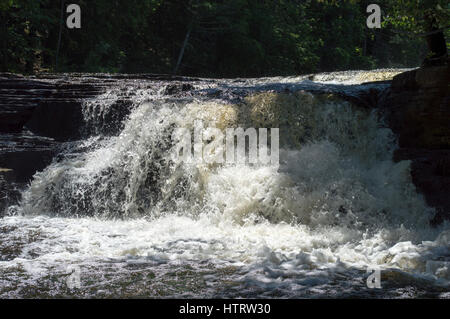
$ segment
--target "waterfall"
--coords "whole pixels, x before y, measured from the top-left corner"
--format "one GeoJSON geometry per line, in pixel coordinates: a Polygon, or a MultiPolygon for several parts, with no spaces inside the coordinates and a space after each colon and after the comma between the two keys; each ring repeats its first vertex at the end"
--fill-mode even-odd
{"type": "MultiPolygon", "coordinates": [[[[25,247],[17,257],[0,263],[0,269],[25,270],[31,278],[42,278],[47,271],[64,272],[64,266],[70,263],[102,273],[107,259],[126,264],[138,261],[164,273],[161,267],[177,267],[188,264],[203,273],[202,263],[212,264],[217,269],[233,269],[227,276],[243,291],[249,291],[256,286],[263,291],[277,288],[283,296],[298,296],[315,289],[320,293],[336,294],[336,285],[347,290],[354,278],[363,278],[367,267],[379,267],[386,271],[387,277],[405,281],[424,280],[437,289],[447,289],[450,278],[450,232],[446,223],[437,228],[429,227],[429,220],[433,211],[416,191],[411,179],[409,161],[392,162],[392,154],[396,147],[396,138],[376,111],[358,107],[334,95],[302,90],[269,91],[274,79],[260,79],[242,83],[238,89],[249,91],[237,99],[209,95],[170,97],[159,91],[131,90],[130,113],[108,133],[104,132],[109,110],[118,98],[117,92],[112,91],[85,103],[84,115],[86,126],[91,128],[85,139],[67,144],[63,153],[41,172],[37,172],[18,205],[10,208],[11,216],[3,218],[1,226],[10,229],[3,237],[4,242],[25,247]],[[205,128],[279,128],[280,165],[175,162],[172,157],[174,144],[172,136],[176,128],[194,129],[194,122],[200,120],[205,128]],[[248,90],[249,82],[263,90],[248,90]]],[[[204,280],[217,283],[222,278],[217,271],[204,280]]],[[[198,91],[211,92],[211,82],[198,91]]],[[[303,85],[313,85],[310,80],[302,79],[303,85]]],[[[226,82],[225,88],[240,85],[226,82]]],[[[393,295],[406,293],[398,288],[393,295]]],[[[300,79],[290,79],[288,85],[300,79]]]]}

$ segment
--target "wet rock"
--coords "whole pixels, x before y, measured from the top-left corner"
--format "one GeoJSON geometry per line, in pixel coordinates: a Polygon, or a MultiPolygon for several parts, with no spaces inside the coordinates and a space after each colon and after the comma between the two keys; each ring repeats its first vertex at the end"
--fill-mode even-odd
{"type": "Polygon", "coordinates": [[[127,97],[122,97],[110,105],[107,110],[105,110],[100,114],[95,115],[100,118],[85,121],[80,125],[81,129],[79,130],[82,136],[98,135],[99,134],[110,136],[119,134],[123,128],[123,122],[126,117],[130,114],[134,106],[131,98],[127,97]]]}
{"type": "Polygon", "coordinates": [[[339,96],[343,99],[350,102],[356,106],[369,109],[373,109],[378,107],[380,101],[383,97],[388,86],[388,82],[383,82],[379,83],[365,83],[361,85],[356,88],[350,89],[345,89],[336,93],[339,96]]]}
{"type": "Polygon", "coordinates": [[[31,81],[19,76],[11,76],[0,75],[0,132],[20,132],[25,124],[30,118],[32,115],[34,110],[39,103],[39,96],[44,96],[44,93],[40,94],[36,91],[45,91],[49,88],[47,84],[37,81],[31,81]]]}
{"type": "Polygon", "coordinates": [[[394,161],[407,160],[411,160],[411,172],[412,180],[416,187],[418,192],[423,194],[428,205],[433,206],[436,210],[436,215],[431,217],[431,223],[435,225],[439,224],[445,219],[450,220],[450,169],[450,150],[433,150],[408,148],[400,148],[394,154],[394,161]]]}
{"type": "Polygon", "coordinates": [[[50,138],[40,137],[32,135],[28,132],[12,134],[4,134],[0,135],[0,167],[6,168],[14,172],[14,183],[25,183],[29,182],[34,174],[38,171],[44,169],[47,165],[51,163],[53,157],[57,152],[59,144],[50,138]]]}
{"type": "Polygon", "coordinates": [[[52,159],[59,149],[59,144],[52,139],[44,137],[35,136],[29,132],[25,132],[10,134],[0,134],[0,217],[4,214],[6,209],[9,205],[16,204],[20,198],[20,191],[29,183],[36,172],[42,170],[51,163],[52,159]]]}
{"type": "Polygon", "coordinates": [[[81,136],[79,130],[82,119],[82,110],[81,103],[84,98],[96,96],[104,91],[105,83],[98,78],[95,85],[88,83],[80,83],[76,81],[43,77],[38,78],[32,77],[25,77],[18,75],[0,74],[0,132],[7,133],[16,133],[27,127],[33,134],[50,137],[61,141],[77,139],[81,136]]]}
{"type": "Polygon", "coordinates": [[[174,84],[168,85],[165,89],[164,94],[167,95],[172,95],[177,94],[181,92],[184,92],[189,91],[194,89],[194,86],[188,83],[185,83],[181,84],[174,84]]]}
{"type": "Polygon", "coordinates": [[[57,103],[49,101],[42,101],[35,109],[32,115],[25,125],[28,129],[37,134],[50,137],[60,141],[75,140],[80,138],[81,136],[80,128],[82,125],[83,118],[80,103],[75,101],[61,101],[57,103]]]}
{"type": "Polygon", "coordinates": [[[436,215],[431,219],[431,224],[439,224],[445,219],[450,220],[450,104],[450,64],[438,66],[421,68],[402,73],[394,77],[391,85],[380,104],[380,109],[383,111],[388,124],[397,135],[401,148],[395,152],[394,160],[412,160],[411,173],[413,181],[419,192],[423,194],[428,205],[436,208],[436,215]]]}
{"type": "Polygon", "coordinates": [[[441,66],[422,68],[402,73],[394,77],[391,88],[382,105],[389,125],[398,136],[400,146],[409,148],[450,149],[450,65],[441,66]]]}
{"type": "Polygon", "coordinates": [[[63,141],[76,140],[81,138],[81,132],[80,128],[84,125],[83,120],[82,104],[84,99],[96,96],[104,91],[104,84],[100,82],[93,84],[73,83],[70,81],[52,82],[50,93],[41,91],[42,97],[39,101],[38,105],[34,108],[32,115],[25,124],[25,127],[35,134],[42,136],[50,137],[58,141],[63,141]]]}

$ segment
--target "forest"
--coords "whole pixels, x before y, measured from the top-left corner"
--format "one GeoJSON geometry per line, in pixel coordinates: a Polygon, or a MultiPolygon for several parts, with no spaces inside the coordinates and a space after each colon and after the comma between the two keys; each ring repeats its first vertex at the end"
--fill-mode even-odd
{"type": "Polygon", "coordinates": [[[82,0],[0,0],[0,72],[8,72],[28,74],[44,72],[158,73],[210,77],[250,77],[303,74],[315,72],[392,67],[418,67],[427,55],[427,43],[422,33],[442,27],[448,42],[449,36],[448,26],[450,6],[447,1],[434,0],[400,1],[387,0],[378,2],[382,11],[382,28],[369,29],[366,25],[367,14],[366,9],[372,0],[355,1],[299,0],[188,0],[98,0],[94,1],[82,0]],[[65,7],[72,2],[81,7],[81,29],[67,29],[65,23],[66,16],[65,7]],[[433,18],[427,20],[427,14],[433,18]]]}

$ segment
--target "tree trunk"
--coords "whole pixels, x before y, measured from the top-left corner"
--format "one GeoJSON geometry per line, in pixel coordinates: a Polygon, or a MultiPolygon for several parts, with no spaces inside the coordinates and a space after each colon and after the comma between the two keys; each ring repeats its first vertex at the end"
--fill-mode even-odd
{"type": "Polygon", "coordinates": [[[429,54],[424,61],[422,65],[435,65],[442,64],[446,62],[448,57],[446,41],[443,31],[436,26],[436,22],[435,18],[429,16],[425,16],[426,21],[427,25],[427,33],[425,36],[429,50],[429,54]]]}
{"type": "Polygon", "coordinates": [[[62,35],[63,28],[64,10],[64,4],[65,0],[61,0],[61,4],[60,21],[60,26],[58,39],[57,46],[56,55],[55,68],[55,72],[59,71],[58,70],[58,61],[60,48],[62,35]]]}
{"type": "Polygon", "coordinates": [[[444,55],[447,55],[447,50],[446,43],[444,35],[442,31],[439,31],[439,32],[431,34],[427,36],[426,37],[428,47],[432,55],[432,57],[440,57],[444,55]]]}

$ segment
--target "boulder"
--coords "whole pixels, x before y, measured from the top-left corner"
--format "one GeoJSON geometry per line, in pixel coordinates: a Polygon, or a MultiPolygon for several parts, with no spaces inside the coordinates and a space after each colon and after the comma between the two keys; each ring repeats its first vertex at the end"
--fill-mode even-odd
{"type": "Polygon", "coordinates": [[[440,224],[445,219],[450,220],[450,150],[433,150],[408,148],[400,148],[394,154],[394,161],[407,160],[411,160],[411,174],[412,180],[416,187],[417,191],[424,195],[427,204],[435,208],[436,212],[430,219],[431,224],[436,225],[440,224]]]}
{"type": "Polygon", "coordinates": [[[418,191],[423,194],[428,205],[436,208],[436,215],[431,219],[431,224],[439,224],[445,219],[450,220],[450,86],[450,64],[440,66],[424,67],[402,73],[394,77],[391,85],[380,104],[380,108],[384,114],[387,123],[398,137],[400,148],[395,152],[394,160],[412,160],[411,173],[413,181],[418,191]]]}
{"type": "Polygon", "coordinates": [[[403,73],[394,77],[392,83],[391,88],[382,106],[384,109],[387,121],[389,125],[398,136],[400,147],[415,148],[438,149],[450,149],[450,63],[449,65],[421,68],[403,73]]]}

